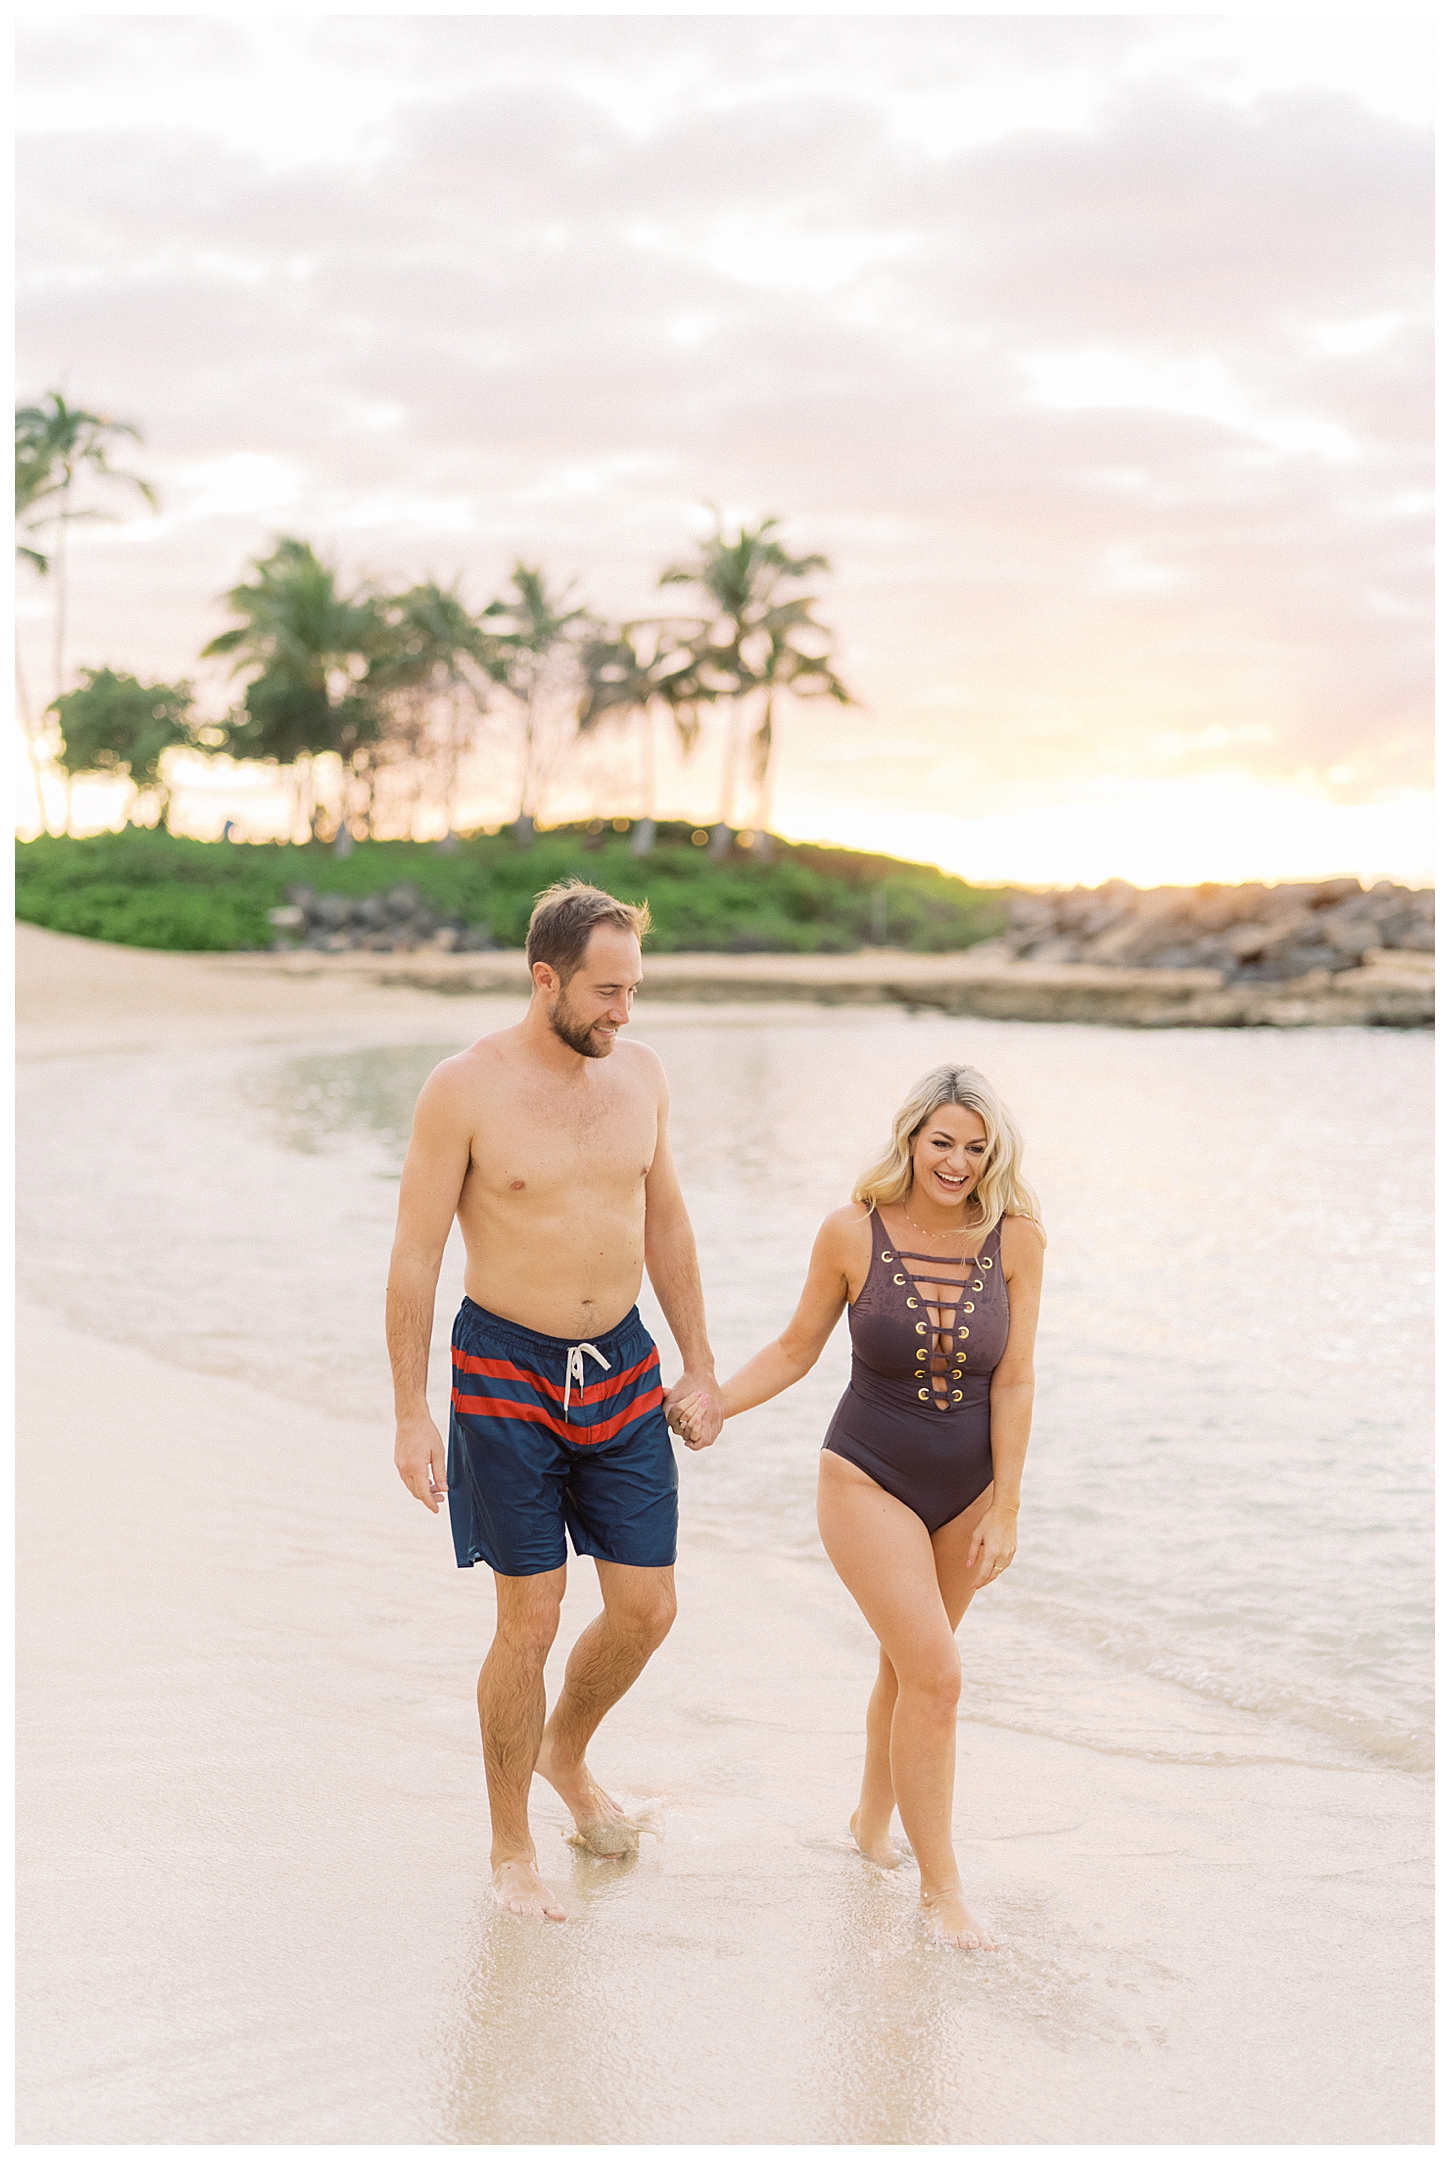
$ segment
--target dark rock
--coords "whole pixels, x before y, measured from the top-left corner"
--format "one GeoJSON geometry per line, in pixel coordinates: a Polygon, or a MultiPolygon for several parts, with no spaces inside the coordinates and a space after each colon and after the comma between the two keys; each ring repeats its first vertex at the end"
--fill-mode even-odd
{"type": "Polygon", "coordinates": [[[1381,919],[1377,925],[1380,941],[1388,949],[1433,951],[1435,947],[1433,922],[1428,922],[1416,912],[1404,909],[1381,919]]]}
{"type": "Polygon", "coordinates": [[[1261,957],[1239,967],[1232,978],[1237,983],[1290,981],[1316,970],[1338,972],[1355,965],[1355,961],[1324,942],[1307,941],[1283,943],[1261,957]]]}
{"type": "Polygon", "coordinates": [[[390,919],[402,921],[412,916],[419,907],[420,897],[417,888],[412,883],[404,881],[393,888],[384,896],[390,919]]]}
{"type": "Polygon", "coordinates": [[[1323,881],[1315,888],[1310,900],[1310,906],[1317,909],[1341,903],[1353,897],[1362,895],[1363,889],[1358,878],[1341,878],[1323,881]]]}
{"type": "Polygon", "coordinates": [[[368,929],[379,930],[390,920],[389,905],[385,895],[373,894],[358,904],[354,912],[356,920],[368,929]]]}
{"type": "Polygon", "coordinates": [[[310,909],[316,898],[314,889],[307,884],[291,884],[285,890],[285,897],[288,903],[301,907],[305,910],[310,909]]]}
{"type": "Polygon", "coordinates": [[[1369,950],[1377,949],[1384,941],[1379,926],[1368,913],[1347,906],[1323,911],[1315,922],[1317,930],[1337,952],[1355,959],[1369,950]]]}
{"type": "Polygon", "coordinates": [[[1008,926],[1010,931],[1027,931],[1041,935],[1056,924],[1056,902],[1051,896],[1021,895],[1012,897],[1008,909],[1008,926]]]}
{"type": "Polygon", "coordinates": [[[326,894],[317,898],[309,912],[313,919],[329,932],[340,931],[352,918],[352,903],[338,895],[326,894]]]}
{"type": "Polygon", "coordinates": [[[456,949],[465,952],[484,952],[496,949],[494,937],[486,925],[474,925],[465,929],[461,935],[456,949]]]}

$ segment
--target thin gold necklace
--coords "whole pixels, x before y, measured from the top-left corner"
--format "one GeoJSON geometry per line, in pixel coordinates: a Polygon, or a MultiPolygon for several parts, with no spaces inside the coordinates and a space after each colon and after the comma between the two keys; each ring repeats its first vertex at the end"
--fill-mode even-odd
{"type": "MultiPolygon", "coordinates": [[[[904,1199],[901,1204],[906,1218],[917,1233],[938,1239],[960,1235],[965,1238],[969,1237],[970,1231],[969,1226],[965,1224],[958,1230],[938,1232],[925,1231],[910,1215],[904,1199]]],[[[975,1195],[970,1193],[967,1197],[968,1204],[975,1195]]]]}

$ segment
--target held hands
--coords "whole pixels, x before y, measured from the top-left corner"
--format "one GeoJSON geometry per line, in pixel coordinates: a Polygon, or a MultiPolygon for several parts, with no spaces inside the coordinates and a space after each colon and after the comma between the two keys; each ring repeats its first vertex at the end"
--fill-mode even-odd
{"type": "Polygon", "coordinates": [[[395,1465],[408,1490],[436,1515],[447,1491],[445,1446],[432,1418],[424,1412],[398,1424],[395,1448],[395,1465]]]}
{"type": "Polygon", "coordinates": [[[969,1582],[974,1590],[992,1581],[1010,1565],[1017,1547],[1017,1509],[1003,1504],[993,1504],[975,1528],[968,1553],[969,1582]]]}
{"type": "Polygon", "coordinates": [[[712,1375],[698,1376],[686,1371],[668,1394],[664,1407],[668,1424],[692,1451],[711,1446],[724,1425],[719,1386],[712,1375]]]}

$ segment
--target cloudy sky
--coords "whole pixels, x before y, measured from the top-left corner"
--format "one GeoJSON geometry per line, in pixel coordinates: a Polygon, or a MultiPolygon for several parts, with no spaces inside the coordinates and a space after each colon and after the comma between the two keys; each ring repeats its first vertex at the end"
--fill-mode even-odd
{"type": "MultiPolygon", "coordinates": [[[[776,806],[782,830],[928,858],[989,879],[1428,874],[1430,65],[1424,18],[467,16],[231,20],[188,16],[50,18],[21,32],[20,382],[138,422],[164,509],[76,531],[73,658],[165,678],[190,673],[246,560],[283,531],[309,537],[353,575],[460,578],[471,599],[491,597],[517,555],[542,562],[606,613],[650,609],[655,575],[721,507],[728,517],[779,513],[793,542],[832,558],[822,598],[858,708],[791,715],[776,806]]],[[[704,816],[716,793],[711,742],[669,783],[675,809],[704,816]]],[[[32,582],[22,590],[22,648],[43,685],[49,602],[32,582]]]]}

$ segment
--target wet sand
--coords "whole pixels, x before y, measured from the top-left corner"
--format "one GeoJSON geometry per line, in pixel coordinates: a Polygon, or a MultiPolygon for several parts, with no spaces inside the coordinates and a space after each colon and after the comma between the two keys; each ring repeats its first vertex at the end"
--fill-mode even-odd
{"type": "MultiPolygon", "coordinates": [[[[445,1529],[401,1494],[384,1417],[340,1420],[274,1386],[191,1370],[70,1323],[28,1306],[20,1324],[20,2140],[39,2143],[1391,2143],[1428,2141],[1427,1801],[1421,1783],[1144,1682],[1136,1706],[1197,1761],[1064,1743],[963,1716],[957,1829],[971,1890],[1004,1945],[994,1958],[961,1958],[925,1944],[912,1921],[913,1871],[882,1878],[845,1846],[872,1644],[818,1555],[768,1548],[744,1558],[685,1504],[678,1628],[600,1736],[595,1767],[617,1792],[655,1803],[663,1832],[631,1867],[573,1855],[563,1808],[540,1787],[534,1811],[543,1865],[572,1916],[548,1931],[492,1910],[472,1683],[492,1623],[489,1579],[454,1569],[445,1529]]],[[[58,1072],[74,1059],[187,1044],[434,1040],[438,1004],[427,992],[257,979],[219,989],[205,962],[86,946],[32,932],[22,943],[22,1055],[58,1072]]],[[[575,1563],[551,1680],[596,1603],[589,1568],[575,1563]]],[[[137,1212],[165,1164],[137,1145],[137,1212]]],[[[963,1647],[980,1657],[1001,1619],[989,1616],[963,1647]]]]}

